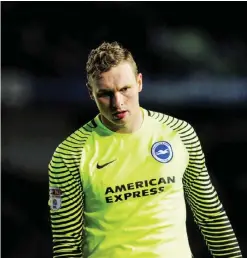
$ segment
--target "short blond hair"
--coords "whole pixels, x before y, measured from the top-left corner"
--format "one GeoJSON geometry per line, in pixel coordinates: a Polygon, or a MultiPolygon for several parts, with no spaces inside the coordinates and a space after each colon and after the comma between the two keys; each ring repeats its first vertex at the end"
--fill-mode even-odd
{"type": "Polygon", "coordinates": [[[128,49],[123,48],[117,41],[111,43],[105,42],[104,42],[95,49],[93,49],[90,53],[88,57],[88,60],[86,64],[87,80],[87,86],[91,88],[90,83],[95,79],[99,79],[101,74],[101,73],[109,71],[111,68],[116,66],[120,64],[121,62],[126,61],[130,63],[132,65],[134,73],[138,74],[138,71],[136,63],[131,53],[128,49]]]}

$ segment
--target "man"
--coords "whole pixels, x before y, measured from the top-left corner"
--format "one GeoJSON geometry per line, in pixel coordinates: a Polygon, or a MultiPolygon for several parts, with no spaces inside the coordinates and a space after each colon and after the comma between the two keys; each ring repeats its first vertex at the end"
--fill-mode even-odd
{"type": "Polygon", "coordinates": [[[88,77],[88,88],[90,96],[99,109],[99,114],[92,120],[73,133],[57,147],[49,166],[51,220],[53,239],[53,257],[128,258],[192,258],[192,253],[189,246],[186,228],[186,213],[185,198],[188,202],[202,234],[213,257],[242,257],[238,243],[230,223],[210,179],[205,163],[204,155],[198,138],[192,126],[186,122],[167,115],[143,109],[139,105],[139,94],[142,89],[142,74],[138,72],[136,64],[130,52],[115,43],[104,43],[90,53],[86,68],[88,77]]]}

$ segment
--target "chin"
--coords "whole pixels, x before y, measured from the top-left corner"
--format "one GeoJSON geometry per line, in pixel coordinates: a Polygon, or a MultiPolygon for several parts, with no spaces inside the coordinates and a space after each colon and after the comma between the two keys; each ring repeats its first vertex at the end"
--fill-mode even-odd
{"type": "Polygon", "coordinates": [[[110,120],[110,121],[113,125],[118,127],[121,128],[125,127],[128,123],[128,121],[124,119],[120,120],[110,120]]]}
{"type": "Polygon", "coordinates": [[[124,126],[128,123],[127,122],[122,120],[120,121],[114,121],[114,124],[120,126],[124,126]]]}
{"type": "Polygon", "coordinates": [[[125,124],[126,122],[126,120],[124,119],[119,120],[111,119],[107,119],[110,123],[115,124],[125,124]]]}

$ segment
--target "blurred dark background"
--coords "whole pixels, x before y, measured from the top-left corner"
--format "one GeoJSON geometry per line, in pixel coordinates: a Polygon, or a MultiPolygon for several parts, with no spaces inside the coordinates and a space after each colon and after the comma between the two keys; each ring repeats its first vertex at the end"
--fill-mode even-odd
{"type": "MultiPolygon", "coordinates": [[[[97,114],[96,108],[87,95],[85,84],[85,65],[89,51],[104,41],[118,41],[131,50],[144,77],[144,90],[140,96],[142,106],[149,109],[166,113],[188,121],[194,126],[199,136],[206,155],[208,168],[240,243],[243,252],[247,258],[246,198],[247,194],[246,154],[247,134],[247,36],[245,23],[247,2],[119,2],[1,2],[1,77],[2,135],[2,257],[11,258],[51,258],[51,236],[48,209],[48,183],[47,166],[57,145],[71,133],[97,114]]],[[[192,250],[196,258],[211,257],[188,210],[188,230],[192,250]]]]}

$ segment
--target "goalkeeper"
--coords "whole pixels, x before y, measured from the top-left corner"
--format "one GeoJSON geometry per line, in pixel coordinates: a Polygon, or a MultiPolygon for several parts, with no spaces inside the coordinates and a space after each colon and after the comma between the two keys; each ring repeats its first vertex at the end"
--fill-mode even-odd
{"type": "Polygon", "coordinates": [[[213,257],[237,258],[242,256],[234,231],[209,176],[200,142],[194,128],[187,122],[165,114],[148,110],[139,106],[139,94],[142,90],[143,80],[131,53],[116,42],[101,44],[98,48],[91,50],[86,67],[88,81],[87,85],[90,97],[98,107],[99,114],[68,137],[56,148],[49,165],[50,210],[53,244],[53,257],[120,258],[192,258],[192,251],[189,245],[186,227],[186,200],[189,204],[195,220],[213,257]]]}

